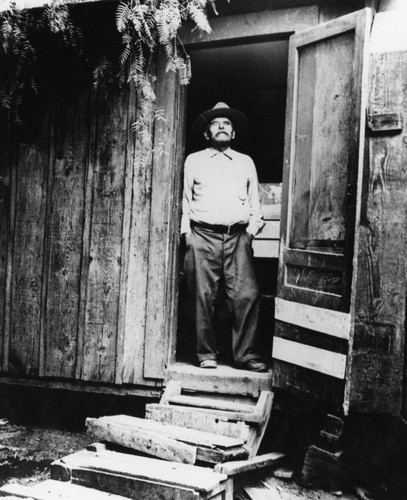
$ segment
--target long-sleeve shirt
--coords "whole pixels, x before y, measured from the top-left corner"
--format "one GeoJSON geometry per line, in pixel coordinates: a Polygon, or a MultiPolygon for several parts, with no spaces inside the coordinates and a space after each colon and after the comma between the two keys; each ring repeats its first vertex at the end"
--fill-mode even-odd
{"type": "Polygon", "coordinates": [[[182,205],[183,211],[181,223],[181,234],[190,232],[190,221],[210,224],[231,225],[237,223],[248,224],[247,231],[255,236],[264,224],[259,200],[258,179],[254,163],[250,157],[230,149],[223,152],[209,148],[189,155],[185,162],[183,200],[182,205]]]}

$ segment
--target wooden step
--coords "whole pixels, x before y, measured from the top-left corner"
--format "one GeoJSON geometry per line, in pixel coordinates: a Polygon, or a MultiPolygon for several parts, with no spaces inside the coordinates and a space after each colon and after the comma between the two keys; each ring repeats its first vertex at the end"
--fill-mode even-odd
{"type": "Polygon", "coordinates": [[[244,421],[232,422],[225,418],[222,418],[212,413],[207,413],[199,412],[190,407],[184,408],[177,406],[171,406],[167,404],[148,404],[146,407],[146,419],[149,419],[167,424],[171,424],[213,433],[220,435],[243,439],[246,442],[251,431],[250,427],[244,421]]]}
{"type": "Polygon", "coordinates": [[[11,499],[19,499],[23,498],[37,500],[124,500],[127,498],[125,497],[74,484],[70,483],[52,480],[47,480],[32,486],[28,486],[20,484],[9,484],[0,488],[0,495],[4,500],[11,499]]]}
{"type": "Polygon", "coordinates": [[[166,425],[160,422],[122,415],[117,416],[103,417],[98,419],[90,418],[86,419],[87,432],[97,439],[124,446],[130,449],[160,458],[177,462],[193,464],[200,460],[211,463],[217,463],[235,459],[243,459],[249,454],[244,446],[244,440],[215,434],[173,425],[166,425]]]}
{"type": "Polygon", "coordinates": [[[216,473],[212,469],[133,455],[109,451],[92,452],[84,450],[65,457],[52,463],[51,468],[51,478],[56,480],[69,481],[73,483],[115,494],[119,493],[127,498],[138,499],[144,498],[152,500],[176,498],[180,500],[196,500],[201,499],[232,500],[232,483],[225,474],[216,473]]]}
{"type": "Polygon", "coordinates": [[[262,391],[272,391],[272,372],[259,373],[238,369],[224,365],[218,365],[217,370],[205,370],[187,363],[175,363],[167,369],[165,377],[166,382],[172,380],[181,382],[182,387],[187,390],[193,390],[211,393],[248,395],[254,397],[258,397],[262,391]]]}
{"type": "Polygon", "coordinates": [[[214,394],[198,392],[194,394],[191,390],[185,391],[182,381],[172,380],[168,382],[160,403],[146,405],[146,418],[170,424],[192,428],[200,430],[244,439],[250,457],[255,456],[262,440],[270,416],[273,398],[273,393],[269,391],[261,391],[258,397],[231,398],[229,393],[225,395],[217,393],[215,398],[214,394]],[[243,424],[248,427],[237,426],[238,423],[243,424]],[[239,432],[245,433],[244,438],[239,432]]]}

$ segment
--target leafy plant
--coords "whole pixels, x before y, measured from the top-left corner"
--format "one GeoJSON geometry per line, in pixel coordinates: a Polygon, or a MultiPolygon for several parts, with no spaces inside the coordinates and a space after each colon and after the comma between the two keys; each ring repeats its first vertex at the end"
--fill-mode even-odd
{"type": "MultiPolygon", "coordinates": [[[[116,25],[122,39],[122,47],[118,80],[121,85],[129,84],[134,85],[137,98],[137,120],[133,128],[139,135],[146,146],[151,145],[151,135],[149,131],[152,118],[163,119],[160,110],[154,110],[154,104],[156,99],[155,88],[154,62],[159,49],[164,50],[167,60],[167,71],[176,71],[179,75],[181,84],[188,84],[191,77],[191,62],[178,36],[179,30],[184,22],[191,20],[201,32],[211,33],[207,12],[209,7],[217,14],[215,0],[121,0],[116,11],[116,25]]],[[[38,59],[38,52],[35,41],[39,39],[44,32],[60,39],[64,45],[79,53],[83,51],[84,43],[81,31],[73,22],[70,15],[69,7],[60,0],[54,0],[40,9],[19,11],[14,3],[0,15],[0,63],[2,68],[0,82],[0,106],[14,112],[18,121],[20,108],[24,95],[30,90],[34,95],[38,93],[36,74],[38,59]]],[[[108,60],[102,57],[93,71],[93,84],[98,87],[102,81],[111,79],[112,65],[108,60]]]]}
{"type": "Polygon", "coordinates": [[[81,32],[71,21],[67,5],[55,1],[53,4],[47,5],[38,12],[17,9],[15,3],[11,3],[9,9],[2,13],[0,20],[0,63],[2,69],[0,83],[0,106],[9,110],[13,113],[16,121],[20,121],[20,109],[24,95],[29,91],[36,95],[38,94],[38,88],[36,76],[36,68],[38,60],[35,42],[45,32],[61,38],[64,45],[78,52],[82,52],[83,40],[81,32]]]}

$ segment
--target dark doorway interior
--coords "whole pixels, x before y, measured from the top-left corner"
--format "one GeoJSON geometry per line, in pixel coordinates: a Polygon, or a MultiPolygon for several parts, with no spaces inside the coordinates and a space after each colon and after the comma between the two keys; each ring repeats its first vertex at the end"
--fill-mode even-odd
{"type": "MultiPolygon", "coordinates": [[[[244,43],[230,43],[220,46],[204,46],[189,51],[192,62],[192,79],[188,90],[186,152],[187,154],[207,147],[204,137],[193,137],[190,131],[193,120],[200,112],[213,107],[219,100],[244,112],[249,120],[249,129],[246,135],[235,139],[233,148],[251,156],[255,162],[260,183],[281,183],[282,176],[287,78],[288,39],[268,40],[263,39],[244,43]]],[[[256,258],[256,268],[263,298],[262,305],[260,328],[264,351],[269,352],[271,348],[274,308],[274,300],[277,272],[277,258],[256,258]]],[[[177,347],[177,361],[195,362],[195,338],[193,324],[193,310],[188,300],[188,293],[181,279],[180,290],[180,302],[177,347]]],[[[230,364],[230,318],[231,314],[224,296],[221,292],[218,297],[215,324],[217,332],[220,361],[230,364]]]]}

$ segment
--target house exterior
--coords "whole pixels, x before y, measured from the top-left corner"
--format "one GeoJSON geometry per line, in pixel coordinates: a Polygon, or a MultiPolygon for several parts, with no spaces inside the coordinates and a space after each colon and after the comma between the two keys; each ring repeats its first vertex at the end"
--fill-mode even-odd
{"type": "MultiPolygon", "coordinates": [[[[273,386],[327,403],[335,409],[404,414],[405,261],[407,212],[405,207],[406,155],[403,118],[407,105],[404,77],[407,65],[407,41],[397,32],[398,4],[394,2],[355,1],[347,2],[293,0],[281,2],[235,2],[232,6],[220,5],[220,16],[212,19],[213,34],[202,36],[186,27],[181,38],[192,59],[194,75],[189,89],[181,87],[175,74],[167,72],[164,55],[156,60],[157,105],[165,118],[152,127],[153,149],[145,150],[141,138],[131,130],[136,117],[135,94],[127,88],[92,88],[82,77],[72,61],[66,86],[49,78],[47,92],[26,109],[23,127],[10,127],[4,118],[1,123],[0,168],[4,191],[0,211],[0,336],[1,382],[134,395],[156,396],[165,383],[167,370],[177,361],[177,319],[180,259],[179,244],[180,204],[184,153],[194,147],[188,133],[192,116],[219,100],[237,101],[260,132],[242,146],[257,156],[260,183],[282,183],[281,238],[279,255],[262,253],[261,269],[274,269],[272,292],[276,312],[269,325],[269,336],[273,338],[273,386]]],[[[88,2],[75,6],[77,18],[99,16],[107,26],[93,41],[107,47],[114,20],[114,2],[88,2]]]]}

